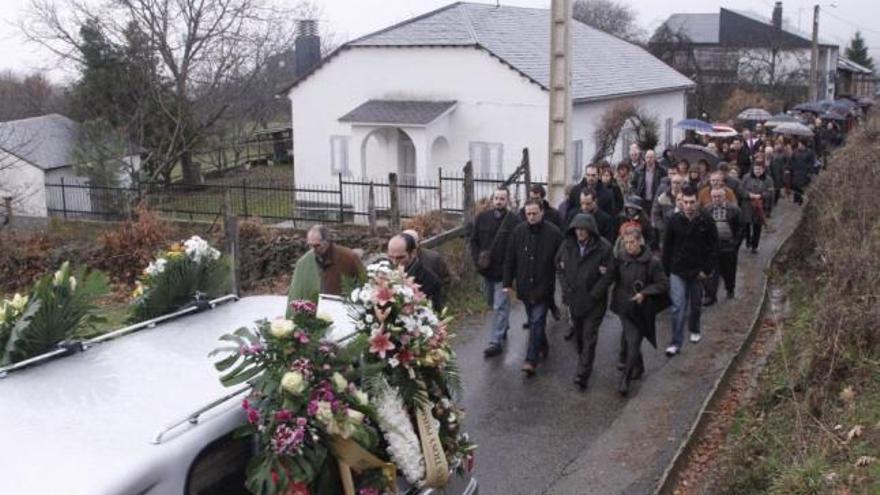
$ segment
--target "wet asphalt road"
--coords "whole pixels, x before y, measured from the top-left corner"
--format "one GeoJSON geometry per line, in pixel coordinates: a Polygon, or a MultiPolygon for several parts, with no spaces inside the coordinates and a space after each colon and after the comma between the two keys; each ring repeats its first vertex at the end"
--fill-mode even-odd
{"type": "Polygon", "coordinates": [[[758,255],[740,251],[737,299],[721,302],[703,313],[704,339],[699,345],[686,344],[681,355],[669,360],[663,352],[670,335],[668,311],[658,316],[658,350],[645,342],[642,347],[646,366],[646,377],[634,385],[628,398],[621,398],[616,391],[619,375],[615,367],[621,328],[617,317],[609,311],[601,327],[594,370],[586,392],[580,392],[572,382],[577,358],[574,342],[562,339],[567,331],[567,319],[557,322],[548,316],[549,359],[539,368],[536,377],[526,378],[519,369],[524,358],[528,332],[522,329],[524,310],[520,303],[513,305],[508,340],[503,355],[487,359],[481,355],[489,336],[488,316],[463,322],[456,347],[463,380],[466,429],[479,446],[475,471],[482,495],[555,493],[564,494],[649,494],[690,427],[711,388],[744,339],[761,296],[763,269],[773,249],[794,225],[801,211],[784,202],[773,215],[774,232],[765,235],[758,255]]]}

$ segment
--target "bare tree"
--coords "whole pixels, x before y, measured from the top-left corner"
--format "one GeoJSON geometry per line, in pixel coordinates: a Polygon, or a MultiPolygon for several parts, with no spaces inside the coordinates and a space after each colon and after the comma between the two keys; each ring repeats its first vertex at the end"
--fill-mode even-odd
{"type": "Polygon", "coordinates": [[[647,33],[637,24],[635,11],[628,5],[610,0],[576,0],[573,5],[573,18],[590,26],[634,43],[643,43],[647,33]]]}
{"type": "Polygon", "coordinates": [[[32,0],[31,22],[26,25],[25,34],[32,40],[48,47],[59,56],[76,62],[81,44],[75,29],[89,18],[116,19],[119,25],[104,22],[113,39],[122,39],[124,30],[133,23],[143,32],[155,55],[157,79],[153,85],[153,97],[163,119],[164,139],[160,149],[152,150],[154,176],[169,174],[170,169],[179,163],[185,184],[194,185],[201,181],[199,165],[192,155],[207,133],[234,107],[233,103],[255,88],[255,82],[267,58],[293,42],[292,13],[270,0],[113,0],[101,7],[95,8],[75,0],[68,0],[62,10],[49,0],[32,0]]]}
{"type": "Polygon", "coordinates": [[[60,113],[65,108],[63,89],[53,84],[41,73],[34,73],[22,76],[10,71],[5,71],[0,74],[0,121],[14,120],[37,116],[55,112],[60,113]]]}

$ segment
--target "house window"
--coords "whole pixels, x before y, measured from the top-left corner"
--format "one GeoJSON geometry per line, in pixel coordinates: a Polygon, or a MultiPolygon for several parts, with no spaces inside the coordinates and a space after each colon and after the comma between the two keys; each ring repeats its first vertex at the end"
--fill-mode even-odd
{"type": "Polygon", "coordinates": [[[571,179],[575,182],[579,181],[583,174],[584,161],[583,150],[583,140],[575,140],[572,144],[572,158],[573,162],[571,179]]]}
{"type": "Polygon", "coordinates": [[[470,142],[470,159],[475,173],[483,177],[503,177],[503,143],[470,142]]]}
{"type": "Polygon", "coordinates": [[[350,175],[348,155],[349,136],[330,136],[331,160],[331,169],[333,174],[342,174],[346,176],[350,175]]]}
{"type": "Polygon", "coordinates": [[[673,119],[668,117],[665,121],[665,127],[664,131],[665,135],[665,148],[672,148],[673,138],[672,134],[673,132],[673,119]]]}

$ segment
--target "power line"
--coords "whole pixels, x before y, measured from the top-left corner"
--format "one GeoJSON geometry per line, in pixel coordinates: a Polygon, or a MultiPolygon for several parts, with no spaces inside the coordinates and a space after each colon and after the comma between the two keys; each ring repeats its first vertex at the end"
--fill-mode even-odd
{"type": "Polygon", "coordinates": [[[858,30],[862,32],[868,32],[874,34],[880,35],[880,31],[863,27],[857,23],[843,18],[833,13],[832,13],[830,9],[822,9],[822,13],[841,22],[848,24],[854,27],[858,30]]]}

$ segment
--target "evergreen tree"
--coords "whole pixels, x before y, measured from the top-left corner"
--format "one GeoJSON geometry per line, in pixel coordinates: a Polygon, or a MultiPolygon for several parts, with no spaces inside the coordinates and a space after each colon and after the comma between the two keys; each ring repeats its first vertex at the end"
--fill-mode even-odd
{"type": "Polygon", "coordinates": [[[845,56],[849,59],[873,71],[874,67],[872,58],[868,54],[868,50],[864,39],[859,31],[856,31],[849,45],[845,51],[845,56]]]}

